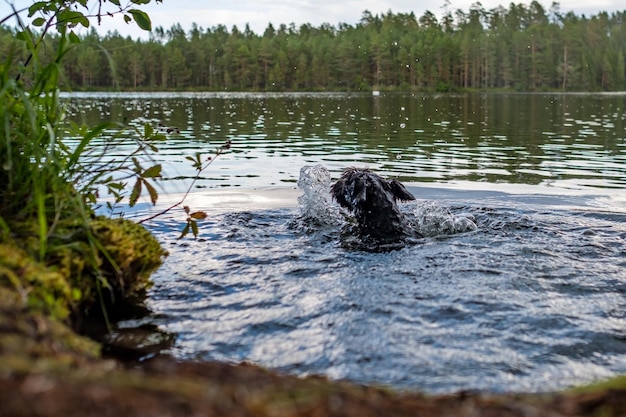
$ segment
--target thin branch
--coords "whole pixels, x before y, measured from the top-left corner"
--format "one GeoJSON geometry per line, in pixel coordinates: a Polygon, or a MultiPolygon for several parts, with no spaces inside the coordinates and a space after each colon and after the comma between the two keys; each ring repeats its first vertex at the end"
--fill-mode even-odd
{"type": "Polygon", "coordinates": [[[208,159],[207,164],[198,168],[196,176],[193,179],[187,190],[183,196],[180,201],[165,209],[160,212],[139,221],[137,223],[141,224],[148,221],[152,220],[167,213],[173,209],[182,205],[190,193],[193,188],[195,184],[200,178],[200,174],[212,164],[215,159],[225,151],[229,149],[231,144],[230,139],[226,144],[218,148],[215,153],[214,157],[208,159]]]}

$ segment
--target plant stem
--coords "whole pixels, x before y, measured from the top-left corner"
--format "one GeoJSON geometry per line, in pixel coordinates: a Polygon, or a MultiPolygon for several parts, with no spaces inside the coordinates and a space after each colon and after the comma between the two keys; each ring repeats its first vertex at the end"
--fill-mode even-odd
{"type": "Polygon", "coordinates": [[[222,154],[224,150],[230,148],[230,142],[227,142],[227,144],[217,149],[214,157],[210,158],[205,166],[198,167],[196,176],[193,179],[191,183],[183,196],[180,201],[157,213],[153,215],[138,221],[137,223],[141,224],[154,219],[167,213],[173,209],[180,206],[186,199],[190,193],[195,184],[199,178],[201,173],[212,164],[212,163],[218,156],[222,154]]]}

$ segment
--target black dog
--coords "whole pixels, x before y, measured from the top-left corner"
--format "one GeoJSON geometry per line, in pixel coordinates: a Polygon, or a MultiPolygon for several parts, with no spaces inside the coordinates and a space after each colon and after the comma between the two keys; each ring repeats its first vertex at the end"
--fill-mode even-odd
{"type": "Polygon", "coordinates": [[[393,249],[395,244],[400,244],[410,238],[418,238],[423,237],[407,224],[396,202],[398,200],[402,201],[415,200],[414,196],[399,182],[393,179],[385,179],[367,169],[348,168],[331,188],[331,193],[336,201],[343,207],[354,213],[357,224],[352,228],[364,244],[375,251],[388,248],[393,249]]]}

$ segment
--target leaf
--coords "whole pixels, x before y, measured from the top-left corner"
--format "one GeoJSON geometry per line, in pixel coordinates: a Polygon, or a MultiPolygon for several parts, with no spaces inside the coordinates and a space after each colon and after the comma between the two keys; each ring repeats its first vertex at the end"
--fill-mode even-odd
{"type": "Polygon", "coordinates": [[[130,16],[126,15],[124,15],[124,19],[125,23],[129,23],[133,20],[132,19],[130,16]]]}
{"type": "Polygon", "coordinates": [[[134,163],[135,167],[134,171],[137,173],[141,173],[143,170],[140,164],[138,159],[136,157],[132,157],[132,162],[134,163]]]}
{"type": "Polygon", "coordinates": [[[142,182],[140,178],[137,178],[137,180],[134,186],[130,196],[129,199],[129,206],[132,207],[136,204],[141,193],[142,187],[142,182]]]}
{"type": "Polygon", "coordinates": [[[150,199],[153,205],[155,205],[158,199],[158,193],[154,186],[147,181],[144,180],[143,182],[150,196],[150,199]]]}
{"type": "Polygon", "coordinates": [[[130,9],[128,12],[130,13],[137,24],[140,28],[147,31],[151,31],[152,29],[151,21],[148,15],[144,12],[140,10],[136,9],[130,9]]]}
{"type": "Polygon", "coordinates": [[[201,166],[202,168],[201,154],[198,152],[197,152],[194,157],[190,156],[185,156],[187,157],[185,158],[194,163],[192,165],[194,169],[196,169],[200,170],[201,166]]]}
{"type": "Polygon", "coordinates": [[[119,0],[109,0],[111,3],[119,7],[120,7],[120,3],[119,0]]]}
{"type": "Polygon", "coordinates": [[[30,6],[28,10],[29,10],[28,17],[32,17],[36,12],[41,10],[45,8],[48,2],[36,2],[30,6]]]}
{"type": "Polygon", "coordinates": [[[181,239],[187,235],[189,231],[190,227],[190,223],[188,221],[185,227],[182,231],[180,237],[179,235],[179,239],[181,239]]]}
{"type": "Polygon", "coordinates": [[[167,140],[167,136],[164,134],[160,133],[156,133],[150,138],[154,141],[162,141],[167,140]]]}
{"type": "Polygon", "coordinates": [[[119,182],[111,182],[106,185],[110,188],[118,190],[118,191],[123,189],[125,185],[119,182]]]}
{"type": "Polygon", "coordinates": [[[190,218],[198,220],[203,220],[207,218],[208,216],[209,215],[205,212],[203,211],[199,211],[189,214],[189,216],[190,218]]]}
{"type": "Polygon", "coordinates": [[[190,222],[193,235],[194,235],[194,238],[197,238],[198,234],[198,226],[196,222],[197,221],[191,220],[190,222]]]}
{"type": "Polygon", "coordinates": [[[138,5],[149,4],[151,0],[131,0],[131,3],[137,4],[138,5]]]}
{"type": "Polygon", "coordinates": [[[59,24],[65,25],[69,23],[71,27],[80,24],[86,28],[88,28],[90,24],[88,19],[83,13],[75,11],[69,9],[65,9],[58,13],[58,20],[59,24]]]}
{"type": "Polygon", "coordinates": [[[37,18],[32,21],[32,25],[36,27],[38,27],[42,26],[46,23],[46,19],[40,17],[38,18],[37,18]]]}
{"type": "Polygon", "coordinates": [[[149,168],[143,172],[142,177],[145,178],[152,178],[161,177],[161,173],[162,167],[159,163],[149,168]]]}
{"type": "Polygon", "coordinates": [[[19,31],[15,33],[15,38],[22,41],[26,41],[28,38],[28,37],[24,31],[19,31]]]}
{"type": "Polygon", "coordinates": [[[69,39],[71,43],[76,44],[80,44],[81,42],[80,38],[73,32],[75,31],[70,31],[69,35],[69,39]]]}
{"type": "Polygon", "coordinates": [[[149,138],[153,135],[154,129],[151,124],[146,123],[144,126],[144,139],[148,139],[149,138]]]}
{"type": "Polygon", "coordinates": [[[94,138],[98,137],[105,129],[109,128],[113,125],[109,122],[105,122],[100,124],[93,128],[89,130],[86,129],[77,134],[77,136],[82,136],[80,142],[73,152],[70,156],[68,162],[69,165],[72,166],[77,163],[83,153],[88,146],[94,138]]]}

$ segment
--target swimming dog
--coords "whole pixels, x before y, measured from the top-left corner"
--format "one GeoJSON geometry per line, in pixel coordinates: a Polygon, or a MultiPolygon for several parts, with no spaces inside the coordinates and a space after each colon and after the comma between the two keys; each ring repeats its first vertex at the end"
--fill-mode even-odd
{"type": "Polygon", "coordinates": [[[365,245],[374,250],[380,250],[391,249],[411,238],[422,238],[420,234],[408,225],[396,201],[404,201],[415,200],[414,196],[398,181],[394,179],[386,179],[364,168],[348,168],[331,188],[331,194],[338,204],[353,213],[357,224],[351,227],[349,232],[355,233],[365,245]]]}

